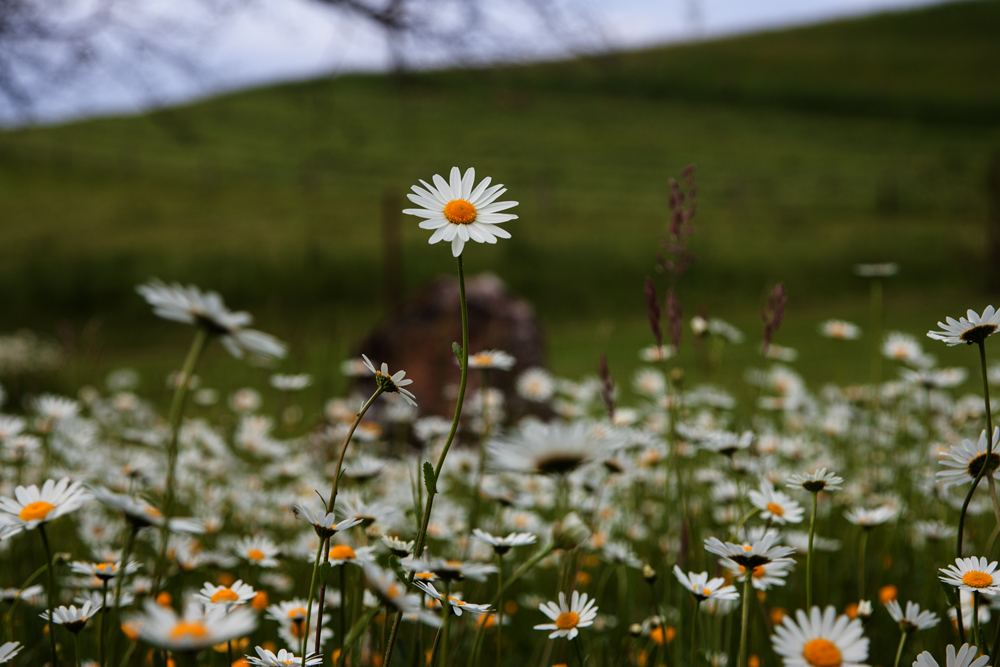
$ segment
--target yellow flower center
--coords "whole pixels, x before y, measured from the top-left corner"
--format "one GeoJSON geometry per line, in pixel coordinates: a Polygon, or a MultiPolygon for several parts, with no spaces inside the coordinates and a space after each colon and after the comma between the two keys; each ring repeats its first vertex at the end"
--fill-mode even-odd
{"type": "Polygon", "coordinates": [[[461,199],[457,199],[451,201],[445,205],[443,213],[446,219],[453,224],[469,224],[475,221],[477,213],[475,206],[469,202],[461,199]]]}
{"type": "Polygon", "coordinates": [[[822,638],[819,638],[808,641],[803,648],[803,657],[810,666],[817,667],[839,667],[842,663],[842,659],[841,652],[833,642],[822,638]]]}
{"type": "Polygon", "coordinates": [[[146,514],[155,518],[159,518],[162,516],[162,512],[156,508],[151,506],[147,506],[143,508],[146,514]]]}
{"type": "Polygon", "coordinates": [[[962,580],[965,584],[973,588],[984,588],[993,585],[993,577],[989,574],[977,571],[968,571],[963,575],[962,580]]]}
{"type": "Polygon", "coordinates": [[[246,553],[249,560],[259,561],[264,559],[265,555],[262,550],[258,549],[251,549],[246,553]]]}
{"type": "Polygon", "coordinates": [[[295,621],[299,621],[304,620],[306,613],[305,608],[301,607],[291,609],[288,612],[287,616],[295,621]]]}
{"type": "MultiPolygon", "coordinates": [[[[757,566],[753,568],[751,576],[753,578],[761,578],[765,576],[765,569],[761,566],[757,566]]],[[[746,569],[743,565],[739,565],[740,570],[742,574],[745,574],[746,569]]]]}
{"type": "Polygon", "coordinates": [[[746,552],[748,552],[752,551],[752,546],[748,545],[744,545],[743,547],[746,552]]]}
{"type": "Polygon", "coordinates": [[[329,556],[330,560],[339,560],[354,559],[356,555],[352,548],[347,545],[335,545],[330,549],[329,556]]]}
{"type": "Polygon", "coordinates": [[[114,564],[110,563],[102,563],[95,566],[94,570],[96,574],[107,574],[112,575],[116,572],[117,568],[114,564]]]}
{"type": "Polygon", "coordinates": [[[702,595],[707,596],[711,595],[711,591],[712,592],[709,588],[703,588],[702,591],[702,595]]]}
{"type": "Polygon", "coordinates": [[[777,504],[772,502],[767,504],[767,510],[772,514],[776,516],[783,516],[784,510],[781,506],[777,504]]]}
{"type": "Polygon", "coordinates": [[[203,622],[199,621],[179,621],[170,632],[170,638],[178,640],[187,638],[192,639],[203,639],[209,634],[203,622]]]}
{"type": "Polygon", "coordinates": [[[233,602],[238,601],[239,597],[231,588],[222,588],[211,596],[211,602],[215,603],[228,602],[233,602]]]}
{"type": "Polygon", "coordinates": [[[557,618],[555,622],[558,629],[565,630],[575,628],[579,621],[579,616],[574,612],[562,612],[557,618]]]}
{"type": "Polygon", "coordinates": [[[27,522],[35,520],[39,521],[43,521],[50,512],[54,509],[53,505],[44,501],[37,501],[24,506],[18,516],[20,519],[27,522]]]}

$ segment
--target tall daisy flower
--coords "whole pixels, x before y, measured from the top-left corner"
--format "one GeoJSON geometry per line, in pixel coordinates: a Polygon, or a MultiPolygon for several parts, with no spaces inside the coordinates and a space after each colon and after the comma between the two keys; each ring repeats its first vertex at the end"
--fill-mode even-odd
{"type": "Polygon", "coordinates": [[[152,646],[182,653],[196,653],[204,649],[247,635],[256,628],[257,622],[255,614],[243,606],[227,613],[220,609],[206,611],[199,602],[191,602],[185,608],[183,615],[179,615],[172,609],[158,604],[152,600],[147,600],[144,606],[144,613],[130,619],[138,630],[139,638],[152,646]]]}
{"type": "MultiPolygon", "coordinates": [[[[961,648],[956,652],[954,645],[948,645],[946,649],[946,667],[984,667],[990,662],[990,656],[986,655],[978,657],[978,647],[967,644],[963,644],[961,648]]],[[[941,667],[929,652],[925,651],[917,656],[916,660],[912,663],[912,667],[941,667]]]]}
{"type": "Polygon", "coordinates": [[[207,607],[220,606],[228,611],[233,607],[250,602],[255,597],[256,593],[252,586],[240,580],[228,586],[224,585],[217,586],[206,582],[199,592],[197,597],[203,601],[207,607]]]}
{"type": "MultiPolygon", "coordinates": [[[[447,596],[450,608],[456,616],[462,616],[463,612],[468,612],[478,615],[488,613],[490,609],[490,605],[486,604],[474,604],[466,602],[453,596],[447,596]]],[[[443,602],[446,596],[439,592],[432,583],[417,580],[416,585],[422,590],[439,602],[443,602]]]]}
{"type": "Polygon", "coordinates": [[[597,614],[596,600],[589,599],[586,593],[581,594],[574,590],[568,605],[565,593],[560,591],[558,597],[558,605],[554,602],[549,601],[540,605],[539,610],[554,622],[536,625],[533,629],[552,631],[549,635],[550,639],[562,637],[572,640],[579,634],[579,628],[591,627],[597,614]]]}
{"type": "Polygon", "coordinates": [[[939,577],[942,582],[949,584],[969,593],[980,593],[991,597],[1000,594],[1000,572],[997,572],[997,561],[989,562],[985,557],[956,558],[955,563],[939,570],[943,574],[939,577]]]}
{"type": "Polygon", "coordinates": [[[709,579],[707,572],[697,573],[684,573],[676,564],[672,572],[685,590],[694,597],[696,601],[701,602],[707,600],[735,600],[739,598],[739,594],[735,586],[725,584],[725,579],[721,577],[709,579]]]}
{"type": "Polygon", "coordinates": [[[989,474],[995,473],[1000,465],[1000,456],[997,452],[1000,441],[1000,426],[993,431],[992,444],[987,438],[987,434],[984,429],[981,433],[978,442],[974,444],[970,439],[963,439],[962,443],[940,454],[941,458],[940,465],[946,469],[937,472],[936,477],[943,482],[946,489],[953,486],[970,482],[976,479],[985,465],[989,474]]]}
{"type": "Polygon", "coordinates": [[[904,646],[909,635],[917,631],[931,628],[937,626],[940,620],[936,614],[927,610],[921,611],[919,605],[911,601],[907,602],[905,613],[897,600],[890,600],[885,603],[887,611],[900,628],[901,635],[897,650],[894,667],[898,667],[904,646]]]}
{"type": "Polygon", "coordinates": [[[411,379],[405,379],[405,371],[400,370],[395,373],[390,375],[387,364],[383,362],[380,368],[376,368],[366,355],[362,355],[363,361],[371,373],[375,376],[376,384],[381,391],[388,393],[399,393],[410,405],[417,406],[415,396],[407,390],[402,388],[412,383],[411,379]]]}
{"type": "Polygon", "coordinates": [[[235,551],[238,556],[253,565],[265,568],[273,568],[278,566],[279,562],[277,557],[281,550],[268,538],[260,536],[242,538],[235,546],[235,551]]]}
{"type": "Polygon", "coordinates": [[[812,608],[812,560],[818,504],[818,495],[820,491],[827,491],[840,490],[843,479],[832,472],[828,473],[826,468],[821,468],[811,473],[792,475],[788,479],[785,485],[789,488],[800,488],[811,492],[811,513],[807,552],[806,580],[807,584],[807,607],[812,608]]]}
{"type": "Polygon", "coordinates": [[[486,370],[490,369],[509,370],[514,366],[516,360],[513,356],[502,350],[485,350],[469,356],[469,367],[472,368],[486,370]]]}
{"type": "Polygon", "coordinates": [[[284,649],[280,649],[276,654],[267,649],[258,646],[254,648],[258,656],[257,658],[246,654],[246,662],[257,667],[311,667],[323,664],[323,656],[314,654],[306,657],[305,660],[284,649]]]}
{"type": "Polygon", "coordinates": [[[831,605],[822,611],[815,605],[810,610],[808,616],[804,610],[797,610],[794,620],[790,614],[785,616],[772,637],[773,650],[781,657],[785,667],[868,667],[864,664],[868,656],[869,640],[863,636],[862,622],[857,619],[852,620],[844,615],[837,616],[835,609],[831,605]]]}
{"type": "Polygon", "coordinates": [[[421,186],[412,186],[413,193],[407,194],[408,199],[421,208],[404,209],[403,213],[424,218],[419,224],[420,228],[434,231],[429,240],[430,245],[444,240],[451,243],[453,256],[459,258],[467,241],[495,244],[498,238],[510,238],[510,234],[498,225],[517,218],[516,215],[501,212],[517,206],[518,202],[496,200],[507,191],[502,184],[490,186],[491,177],[484,178],[479,184],[475,185],[475,169],[469,168],[463,176],[457,167],[452,167],[449,182],[439,175],[433,175],[433,185],[421,180],[421,186]]]}
{"type": "Polygon", "coordinates": [[[967,316],[956,320],[948,316],[945,322],[937,322],[942,331],[928,331],[927,336],[932,339],[944,342],[950,346],[965,344],[981,343],[988,337],[997,331],[1000,326],[1000,313],[995,310],[993,306],[987,306],[981,316],[971,309],[967,311],[967,316]]]}
{"type": "Polygon", "coordinates": [[[748,494],[750,501],[757,509],[761,510],[761,517],[780,525],[788,523],[801,523],[804,513],[803,508],[786,494],[776,490],[771,482],[762,479],[758,490],[751,490],[748,494]]]}
{"type": "Polygon", "coordinates": [[[475,538],[493,547],[495,553],[501,555],[506,554],[511,548],[533,544],[537,541],[537,537],[533,534],[529,533],[511,533],[504,537],[498,537],[490,534],[476,527],[473,531],[475,538]]]}
{"type": "Polygon", "coordinates": [[[32,530],[43,524],[54,520],[78,509],[94,497],[84,489],[81,482],[72,482],[67,478],[63,478],[57,482],[51,479],[44,482],[41,488],[35,485],[15,487],[14,498],[0,497],[0,526],[8,528],[2,537],[7,538],[24,530],[32,530]]]}

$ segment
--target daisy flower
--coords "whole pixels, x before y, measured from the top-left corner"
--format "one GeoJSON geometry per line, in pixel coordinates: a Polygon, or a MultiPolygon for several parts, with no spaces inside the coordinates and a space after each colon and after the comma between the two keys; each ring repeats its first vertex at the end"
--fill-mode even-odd
{"type": "Polygon", "coordinates": [[[773,562],[787,562],[792,560],[788,558],[794,552],[794,548],[782,546],[773,546],[778,536],[777,531],[768,531],[758,540],[748,545],[739,545],[727,542],[724,543],[715,537],[711,537],[705,540],[704,547],[710,552],[729,559],[746,568],[753,568],[773,562]]]}
{"type": "Polygon", "coordinates": [[[910,363],[923,359],[924,352],[918,340],[912,335],[902,332],[889,332],[885,337],[881,349],[883,356],[895,360],[910,363]]]}
{"type": "Polygon", "coordinates": [[[943,582],[957,587],[962,591],[973,593],[977,592],[991,597],[1000,594],[1000,573],[996,573],[997,561],[988,562],[986,558],[969,557],[956,559],[955,563],[939,570],[943,574],[938,578],[943,582]]]}
{"type": "MultiPolygon", "coordinates": [[[[96,563],[81,561],[75,561],[70,564],[73,573],[80,574],[106,582],[111,580],[118,575],[122,565],[120,561],[116,562],[106,562],[96,563]]],[[[130,561],[124,568],[124,574],[131,574],[139,570],[140,564],[134,561],[130,561]]]]}
{"type": "Polygon", "coordinates": [[[863,667],[868,656],[869,640],[863,636],[862,622],[857,619],[851,620],[845,615],[837,616],[834,606],[828,606],[822,613],[818,606],[813,606],[808,615],[802,610],[796,610],[795,621],[790,614],[785,616],[772,637],[774,651],[782,657],[785,667],[863,667]]]}
{"type": "MultiPolygon", "coordinates": [[[[53,611],[53,616],[52,621],[57,624],[61,625],[74,634],[78,633],[83,629],[87,622],[99,612],[101,608],[101,604],[93,605],[88,600],[79,608],[72,605],[68,607],[60,606],[53,611]]],[[[49,611],[44,611],[39,616],[49,622],[49,611]]]]}
{"type": "Polygon", "coordinates": [[[414,540],[406,541],[402,540],[394,536],[384,534],[381,538],[384,545],[389,549],[390,553],[398,558],[404,558],[412,554],[414,544],[414,540]]]}
{"type": "Polygon", "coordinates": [[[827,491],[840,490],[844,480],[832,472],[828,473],[826,468],[821,468],[811,473],[797,474],[789,477],[786,484],[787,488],[801,488],[810,492],[814,493],[825,490],[827,491]]]}
{"type": "Polygon", "coordinates": [[[944,483],[945,488],[973,481],[985,465],[989,474],[995,473],[1000,465],[1000,427],[995,427],[993,433],[992,444],[988,442],[985,429],[981,432],[978,443],[974,444],[971,440],[965,439],[961,443],[940,454],[942,458],[940,465],[947,469],[936,472],[936,477],[944,483]],[[987,464],[987,450],[991,452],[988,457],[987,464]]]}
{"type": "Polygon", "coordinates": [[[405,379],[405,371],[401,370],[394,374],[390,375],[386,363],[382,363],[381,368],[378,370],[365,354],[361,356],[366,366],[375,377],[377,386],[385,393],[399,393],[410,405],[417,406],[415,397],[410,391],[401,388],[412,383],[412,380],[405,379]]]}
{"type": "Polygon", "coordinates": [[[803,508],[786,494],[775,489],[772,483],[766,480],[761,480],[759,490],[750,490],[748,494],[751,503],[761,511],[761,517],[780,525],[788,523],[801,523],[804,513],[803,508]]]}
{"type": "Polygon", "coordinates": [[[78,416],[80,409],[80,405],[77,401],[67,398],[50,394],[46,394],[39,397],[35,400],[35,408],[41,417],[56,422],[68,420],[78,416]]]}
{"type": "MultiPolygon", "coordinates": [[[[795,563],[790,558],[778,561],[766,563],[752,568],[751,584],[755,590],[768,591],[774,586],[785,586],[786,578],[795,563]]],[[[721,564],[729,570],[735,581],[745,581],[747,568],[730,559],[724,558],[720,560],[721,564]]]]}
{"type": "Polygon", "coordinates": [[[555,391],[555,382],[551,375],[543,369],[535,367],[527,369],[518,378],[516,385],[516,390],[519,396],[529,401],[543,403],[551,399],[555,391]]]}
{"type": "Polygon", "coordinates": [[[230,586],[216,586],[206,582],[197,596],[208,606],[216,605],[223,606],[227,611],[233,606],[245,604],[254,598],[256,593],[252,586],[238,580],[230,586]]]}
{"type": "Polygon", "coordinates": [[[550,601],[539,605],[538,609],[554,622],[536,625],[533,629],[542,630],[550,630],[549,639],[565,637],[569,640],[574,639],[579,633],[579,628],[591,627],[596,617],[598,609],[595,605],[596,601],[588,598],[587,593],[581,594],[574,589],[569,606],[567,603],[565,593],[560,591],[558,597],[558,605],[550,601]]]}
{"type": "Polygon", "coordinates": [[[902,632],[907,634],[920,630],[928,629],[937,626],[940,620],[936,614],[928,610],[921,611],[920,606],[912,601],[907,602],[905,613],[897,600],[891,600],[885,603],[885,607],[895,622],[899,625],[902,632]]]}
{"type": "Polygon", "coordinates": [[[502,439],[493,440],[486,444],[492,469],[520,472],[557,475],[569,473],[603,454],[610,453],[618,443],[604,432],[599,432],[590,425],[581,421],[569,423],[557,422],[545,423],[532,421],[524,424],[520,430],[502,439]]]}
{"type": "Polygon", "coordinates": [[[259,646],[254,648],[258,655],[256,658],[246,654],[246,661],[251,665],[258,667],[293,667],[297,666],[308,667],[322,664],[323,660],[323,656],[314,654],[306,657],[305,661],[301,658],[293,656],[294,654],[284,649],[280,649],[276,654],[259,646]]]}
{"type": "Polygon", "coordinates": [[[270,378],[270,383],[272,387],[280,391],[291,392],[304,390],[312,384],[312,376],[308,374],[296,374],[292,375],[286,374],[273,374],[270,378]]]}
{"type": "Polygon", "coordinates": [[[709,579],[707,572],[686,574],[675,564],[673,571],[675,576],[685,589],[694,596],[699,603],[707,599],[722,600],[735,600],[739,598],[739,594],[734,586],[725,584],[725,579],[721,577],[709,579]]]}
{"type": "Polygon", "coordinates": [[[147,600],[144,606],[144,613],[129,619],[138,630],[139,638],[153,646],[179,652],[193,653],[247,635],[256,628],[257,622],[254,612],[242,607],[227,613],[220,609],[206,611],[200,603],[192,601],[186,605],[183,615],[178,616],[172,608],[163,606],[152,600],[147,600]]]}
{"type": "Polygon", "coordinates": [[[476,527],[473,531],[475,537],[481,541],[492,546],[496,554],[503,555],[510,551],[511,548],[533,544],[537,541],[537,537],[533,534],[512,532],[505,537],[496,537],[476,527]]]}
{"type": "Polygon", "coordinates": [[[887,522],[896,517],[898,510],[890,505],[884,505],[871,510],[859,507],[850,510],[844,513],[845,518],[851,523],[868,530],[887,522]]]}
{"type": "Polygon", "coordinates": [[[674,353],[672,345],[661,345],[659,346],[651,346],[640,350],[639,355],[640,359],[647,362],[660,362],[671,358],[674,353]]]}
{"type": "Polygon", "coordinates": [[[20,652],[23,647],[20,643],[21,642],[14,641],[10,642],[7,642],[0,646],[0,664],[6,663],[15,657],[20,652]]]}
{"type": "Polygon", "coordinates": [[[515,358],[506,352],[499,350],[485,350],[469,356],[469,368],[489,369],[510,370],[516,362],[515,358]]]}
{"type": "MultiPolygon", "coordinates": [[[[486,604],[471,604],[455,597],[448,596],[449,604],[456,616],[462,616],[463,612],[467,611],[473,614],[480,615],[490,612],[490,605],[486,604]]],[[[431,583],[423,581],[417,581],[416,585],[437,601],[443,602],[444,596],[431,583]]]]}
{"type": "MultiPolygon", "coordinates": [[[[984,667],[989,663],[990,659],[989,655],[984,655],[977,658],[978,652],[978,647],[967,644],[963,644],[956,654],[956,648],[952,645],[948,645],[946,649],[946,667],[984,667]]],[[[925,651],[918,655],[911,667],[940,667],[937,661],[933,658],[929,652],[925,651]]]]}
{"type": "Polygon", "coordinates": [[[429,572],[444,580],[457,581],[467,578],[479,581],[485,581],[487,575],[497,572],[497,567],[491,564],[487,564],[435,558],[430,560],[416,559],[401,562],[404,568],[420,573],[429,572]]]}
{"type": "MultiPolygon", "coordinates": [[[[92,487],[91,491],[95,499],[105,505],[121,511],[130,524],[137,528],[142,528],[151,526],[162,527],[164,519],[161,511],[157,508],[142,500],[128,495],[115,493],[101,487],[92,487]]],[[[205,532],[205,526],[203,522],[197,519],[189,518],[170,518],[168,525],[171,532],[179,533],[196,534],[205,532]]]]}
{"type": "Polygon", "coordinates": [[[215,292],[203,292],[195,286],[184,287],[178,283],[169,286],[161,281],[155,279],[135,289],[154,308],[154,314],[164,319],[201,326],[211,333],[220,337],[220,341],[230,354],[239,359],[248,353],[262,359],[281,359],[287,354],[287,346],[275,337],[259,331],[247,328],[253,321],[252,315],[244,311],[232,312],[225,306],[221,296],[215,292]]]}
{"type": "Polygon", "coordinates": [[[845,340],[854,340],[860,337],[861,333],[861,328],[852,323],[842,320],[832,319],[824,322],[820,325],[819,330],[822,335],[831,338],[845,340]]]}
{"type": "Polygon", "coordinates": [[[402,612],[406,615],[413,617],[417,620],[433,627],[440,627],[441,619],[434,614],[427,612],[422,606],[420,597],[408,591],[405,585],[401,583],[393,572],[382,569],[372,562],[364,564],[365,577],[372,592],[388,609],[402,612]]]}
{"type": "MultiPolygon", "coordinates": [[[[360,547],[355,549],[348,545],[344,544],[331,544],[328,555],[331,566],[337,566],[350,563],[360,565],[366,562],[372,562],[375,558],[374,552],[375,546],[360,547]]],[[[314,562],[315,554],[310,556],[310,562],[314,562]]]]}
{"type": "Polygon", "coordinates": [[[942,328],[942,331],[928,331],[927,337],[944,342],[950,346],[964,344],[983,343],[986,338],[995,333],[1000,325],[1000,314],[991,306],[987,306],[981,316],[971,309],[967,311],[967,317],[963,317],[957,321],[950,317],[946,318],[946,322],[938,322],[938,326],[942,328]]]}
{"type": "Polygon", "coordinates": [[[270,568],[277,567],[279,563],[276,557],[280,552],[279,548],[272,541],[265,537],[260,536],[242,538],[235,546],[235,551],[237,555],[247,561],[252,565],[256,565],[264,568],[270,568]]]}
{"type": "Polygon", "coordinates": [[[495,201],[507,191],[502,184],[490,186],[491,178],[487,177],[475,186],[475,169],[469,168],[463,176],[457,167],[452,167],[449,181],[436,174],[433,178],[434,186],[421,180],[422,187],[416,185],[412,186],[413,193],[407,195],[408,199],[422,208],[405,209],[403,213],[424,218],[419,224],[421,229],[435,230],[428,241],[431,245],[443,240],[451,243],[453,256],[459,258],[467,241],[495,244],[498,238],[510,238],[510,234],[498,225],[517,218],[514,214],[501,213],[519,204],[511,201],[501,202],[495,201]]]}
{"type": "Polygon", "coordinates": [[[57,482],[51,479],[44,482],[40,490],[36,485],[15,487],[14,498],[0,497],[0,531],[5,539],[24,530],[31,530],[43,523],[49,522],[78,509],[94,497],[84,490],[80,482],[70,482],[69,478],[63,478],[57,482]]]}
{"type": "Polygon", "coordinates": [[[350,528],[362,523],[361,519],[355,518],[349,518],[338,522],[334,513],[318,512],[314,513],[309,507],[304,504],[299,504],[294,506],[293,510],[296,515],[312,525],[317,535],[322,539],[327,539],[337,532],[350,528]]]}

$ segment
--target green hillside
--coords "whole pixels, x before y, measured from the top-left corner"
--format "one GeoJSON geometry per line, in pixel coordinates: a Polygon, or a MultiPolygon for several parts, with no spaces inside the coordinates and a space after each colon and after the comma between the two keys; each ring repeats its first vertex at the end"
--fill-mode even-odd
{"type": "MultiPolygon", "coordinates": [[[[866,355],[845,356],[814,335],[817,322],[833,315],[866,323],[866,286],[850,272],[855,261],[896,260],[904,268],[888,290],[889,325],[922,332],[939,318],[986,304],[987,171],[992,156],[1000,153],[1000,2],[964,2],[810,27],[578,61],[491,70],[428,73],[406,77],[346,76],[243,92],[139,117],[106,119],[0,133],[0,292],[0,331],[28,326],[63,337],[74,349],[74,382],[121,362],[160,373],[174,365],[189,332],[154,321],[131,287],[152,275],[220,290],[234,307],[250,309],[264,327],[292,341],[297,351],[286,367],[324,373],[381,314],[381,208],[400,208],[410,184],[458,164],[503,181],[520,203],[510,242],[467,250],[468,271],[493,270],[535,303],[549,330],[553,367],[572,376],[591,371],[604,349],[620,373],[636,365],[635,347],[648,344],[642,292],[667,221],[667,179],[689,163],[698,164],[700,206],[692,248],[700,258],[679,289],[688,315],[703,309],[735,322],[757,341],[761,296],[779,279],[788,285],[791,310],[778,342],[802,347],[804,372],[863,379],[866,355]]],[[[429,246],[414,220],[403,220],[403,271],[408,292],[453,266],[445,246],[429,246]]],[[[748,342],[735,354],[741,364],[753,360],[756,343],[748,342]]],[[[219,359],[220,372],[241,372],[219,359]]]]}

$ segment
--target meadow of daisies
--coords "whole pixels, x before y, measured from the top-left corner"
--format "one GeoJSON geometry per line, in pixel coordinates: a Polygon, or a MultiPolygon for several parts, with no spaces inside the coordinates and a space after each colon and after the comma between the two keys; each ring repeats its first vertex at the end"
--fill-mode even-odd
{"type": "MultiPolygon", "coordinates": [[[[795,351],[775,343],[788,301],[780,283],[769,295],[759,332],[744,333],[719,318],[686,317],[674,290],[690,264],[697,189],[692,169],[671,183],[671,209],[657,273],[645,283],[650,347],[635,352],[647,363],[630,381],[637,401],[622,405],[619,382],[602,362],[600,377],[574,381],[525,367],[504,350],[470,350],[463,278],[479,243],[498,243],[517,231],[503,185],[454,169],[413,186],[407,213],[417,218],[443,262],[452,262],[462,288],[463,339],[452,346],[461,375],[452,416],[423,415],[405,370],[362,356],[342,368],[365,391],[328,399],[324,421],[296,436],[279,429],[289,415],[263,412],[259,387],[232,387],[216,420],[198,416],[191,406],[221,399],[194,384],[205,354],[227,353],[253,364],[283,358],[284,342],[252,328],[251,314],[230,311],[218,293],[152,280],[136,289],[165,326],[189,327],[191,348],[178,351],[172,402],[164,415],[137,393],[134,371],[113,372],[104,391],[88,386],[74,396],[38,395],[19,405],[0,403],[0,557],[0,663],[15,665],[238,665],[596,667],[937,665],[983,667],[1000,651],[1000,573],[996,573],[1000,512],[993,474],[1000,465],[1000,432],[991,423],[988,352],[1000,315],[991,307],[929,325],[927,336],[890,330],[882,320],[881,287],[898,269],[893,263],[853,267],[872,287],[871,381],[862,386],[808,386],[793,369],[795,351]],[[712,385],[691,385],[673,361],[684,345],[696,345],[714,373],[739,373],[752,389],[749,406],[712,385]],[[982,394],[956,395],[968,371],[936,367],[934,346],[962,345],[981,370],[982,394]],[[760,341],[758,367],[738,370],[721,364],[725,347],[746,338],[760,341]],[[489,380],[516,372],[516,395],[503,395],[489,380]]],[[[830,319],[816,334],[849,341],[862,335],[855,323],[830,319]]],[[[291,393],[311,383],[308,375],[273,375],[272,386],[291,393]]]]}

